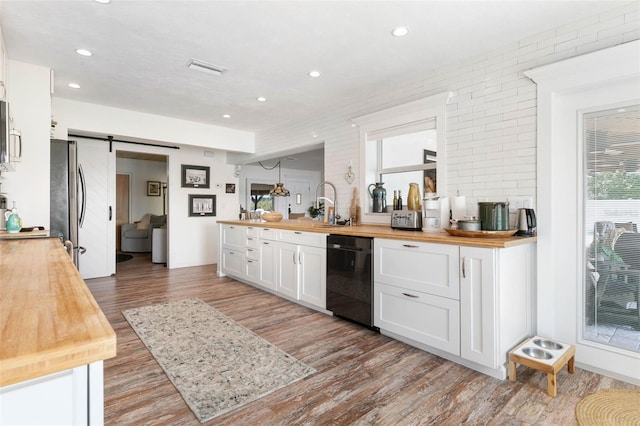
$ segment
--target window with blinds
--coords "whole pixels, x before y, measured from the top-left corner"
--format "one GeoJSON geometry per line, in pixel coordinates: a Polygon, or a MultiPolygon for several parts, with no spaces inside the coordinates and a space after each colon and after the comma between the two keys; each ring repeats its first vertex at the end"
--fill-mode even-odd
{"type": "Polygon", "coordinates": [[[640,105],[615,108],[583,114],[584,168],[584,240],[586,256],[585,287],[585,338],[603,343],[604,336],[608,336],[608,344],[636,351],[640,350],[637,338],[640,333],[640,235],[639,231],[640,225],[640,105]],[[637,342],[626,346],[613,336],[620,330],[638,334],[629,340],[637,342]]]}

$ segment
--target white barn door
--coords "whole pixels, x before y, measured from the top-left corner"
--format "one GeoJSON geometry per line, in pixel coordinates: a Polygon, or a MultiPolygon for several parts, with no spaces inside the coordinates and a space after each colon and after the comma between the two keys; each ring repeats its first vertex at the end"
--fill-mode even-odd
{"type": "Polygon", "coordinates": [[[108,276],[115,273],[115,251],[113,229],[115,211],[110,203],[110,175],[113,174],[111,156],[109,152],[109,145],[106,141],[77,139],[77,152],[78,160],[77,164],[78,182],[78,245],[87,249],[84,253],[79,255],[79,270],[83,279],[108,276]]]}

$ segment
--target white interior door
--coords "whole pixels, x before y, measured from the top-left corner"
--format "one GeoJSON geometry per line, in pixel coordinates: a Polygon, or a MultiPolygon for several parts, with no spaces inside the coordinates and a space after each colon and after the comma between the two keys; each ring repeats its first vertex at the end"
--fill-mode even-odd
{"type": "Polygon", "coordinates": [[[309,207],[315,200],[311,200],[310,189],[311,184],[309,180],[296,178],[297,179],[287,179],[287,189],[289,189],[291,195],[288,199],[289,208],[291,209],[291,213],[305,213],[309,207]]]}
{"type": "Polygon", "coordinates": [[[111,169],[113,167],[109,151],[109,144],[104,141],[77,139],[77,145],[79,185],[78,192],[78,215],[79,219],[78,230],[78,245],[87,250],[79,256],[79,268],[82,278],[86,279],[107,276],[115,273],[115,243],[113,239],[113,222],[115,214],[110,201],[110,175],[115,175],[111,169]]]}

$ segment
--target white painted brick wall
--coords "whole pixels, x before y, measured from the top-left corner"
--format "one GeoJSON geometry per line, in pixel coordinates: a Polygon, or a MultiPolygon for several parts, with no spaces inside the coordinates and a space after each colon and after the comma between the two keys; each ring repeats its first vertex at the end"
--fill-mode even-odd
{"type": "Polygon", "coordinates": [[[351,127],[349,119],[447,91],[451,91],[455,94],[447,109],[448,195],[465,194],[471,211],[478,200],[503,200],[509,196],[532,196],[535,204],[536,188],[536,85],[521,73],[529,69],[634,40],[640,39],[640,16],[638,4],[626,4],[609,11],[493,49],[479,56],[437,68],[418,81],[392,82],[377,92],[319,115],[310,116],[307,120],[260,132],[256,136],[256,151],[262,153],[276,152],[316,143],[322,139],[325,144],[325,179],[336,184],[341,216],[347,214],[354,186],[359,182],[359,129],[351,127]],[[357,178],[350,187],[344,178],[350,160],[357,178]],[[312,138],[313,133],[320,136],[316,139],[312,138]]]}

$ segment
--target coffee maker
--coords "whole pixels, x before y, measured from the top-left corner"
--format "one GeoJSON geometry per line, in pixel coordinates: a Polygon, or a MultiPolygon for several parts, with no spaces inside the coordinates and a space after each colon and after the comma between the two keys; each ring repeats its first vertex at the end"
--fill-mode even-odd
{"type": "Polygon", "coordinates": [[[448,226],[450,217],[449,199],[445,197],[440,198],[433,196],[427,196],[423,198],[422,207],[422,232],[434,233],[441,232],[443,228],[448,226]]]}

